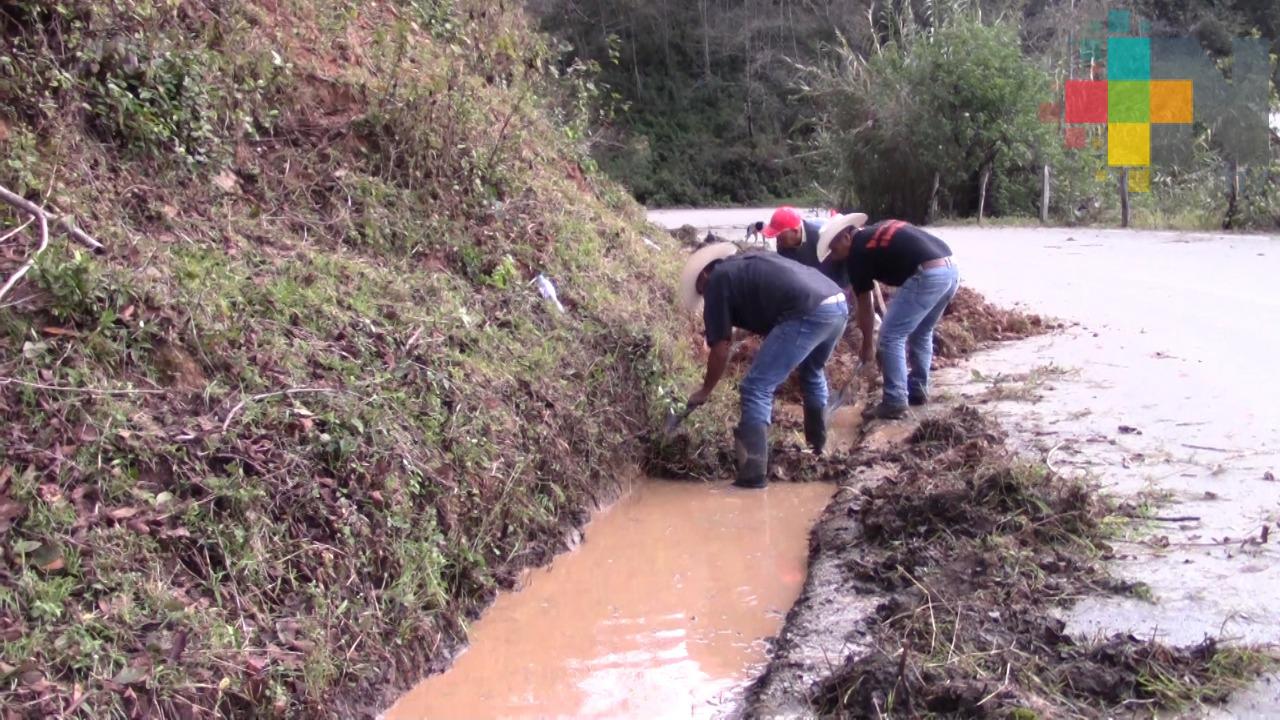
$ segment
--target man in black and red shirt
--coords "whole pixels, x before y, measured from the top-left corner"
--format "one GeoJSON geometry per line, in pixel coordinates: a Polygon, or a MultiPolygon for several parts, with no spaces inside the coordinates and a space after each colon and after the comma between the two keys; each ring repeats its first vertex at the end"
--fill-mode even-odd
{"type": "Polygon", "coordinates": [[[898,288],[886,311],[880,329],[879,346],[884,384],[882,402],[867,414],[876,418],[902,418],[906,413],[908,404],[919,405],[927,403],[929,374],[933,353],[933,333],[946,308],[958,290],[959,277],[950,248],[940,239],[904,221],[888,220],[858,229],[858,216],[847,215],[833,220],[823,227],[818,250],[819,258],[846,262],[856,302],[856,321],[863,338],[859,356],[864,368],[871,368],[874,360],[874,328],[870,297],[875,280],[898,288]]]}

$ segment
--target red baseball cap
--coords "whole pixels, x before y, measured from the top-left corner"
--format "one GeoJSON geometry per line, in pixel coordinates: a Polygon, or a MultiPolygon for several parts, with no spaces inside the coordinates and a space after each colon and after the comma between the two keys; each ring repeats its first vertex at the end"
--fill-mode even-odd
{"type": "Polygon", "coordinates": [[[777,209],[773,214],[768,225],[763,228],[762,235],[767,238],[773,238],[785,231],[802,227],[803,223],[802,215],[793,207],[785,206],[777,209]]]}

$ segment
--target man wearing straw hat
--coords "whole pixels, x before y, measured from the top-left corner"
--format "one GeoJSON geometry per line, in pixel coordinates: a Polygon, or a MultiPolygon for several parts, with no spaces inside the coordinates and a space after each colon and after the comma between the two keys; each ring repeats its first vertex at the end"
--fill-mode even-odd
{"type": "MultiPolygon", "coordinates": [[[[847,289],[850,284],[846,264],[832,259],[824,261],[818,257],[817,249],[822,223],[804,219],[795,208],[788,206],[778,207],[772,215],[768,224],[763,226],[760,232],[765,238],[775,239],[777,253],[784,257],[818,269],[843,289],[847,289]]],[[[864,224],[867,216],[861,215],[864,224]]]]}
{"type": "Polygon", "coordinates": [[[819,271],[771,253],[738,254],[738,247],[730,243],[720,243],[699,249],[687,261],[680,280],[680,302],[687,311],[696,312],[701,308],[709,354],[703,384],[687,399],[690,408],[704,404],[726,370],[734,327],[765,337],[748,372],[740,382],[741,418],[735,433],[737,465],[736,487],[765,488],[768,464],[768,436],[774,391],[794,371],[799,370],[804,394],[804,425],[806,440],[814,451],[821,454],[826,436],[824,411],[828,397],[824,368],[844,330],[849,313],[843,290],[819,271]]]}
{"type": "Polygon", "coordinates": [[[888,220],[864,227],[865,216],[857,214],[837,217],[822,228],[817,255],[847,263],[856,303],[856,323],[864,335],[860,352],[861,368],[870,368],[875,358],[870,297],[875,281],[899,287],[887,308],[881,326],[878,344],[884,384],[881,404],[867,411],[868,418],[895,419],[905,416],[909,405],[922,405],[928,402],[928,381],[933,352],[933,335],[937,324],[958,289],[959,277],[950,248],[940,239],[904,221],[888,220]]]}

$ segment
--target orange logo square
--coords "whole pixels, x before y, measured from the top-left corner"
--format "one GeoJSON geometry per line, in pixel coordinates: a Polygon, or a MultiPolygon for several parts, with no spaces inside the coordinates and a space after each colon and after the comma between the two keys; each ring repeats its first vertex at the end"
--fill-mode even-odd
{"type": "Polygon", "coordinates": [[[1193,122],[1194,109],[1192,80],[1153,80],[1150,84],[1150,122],[1157,124],[1189,124],[1193,122]]]}

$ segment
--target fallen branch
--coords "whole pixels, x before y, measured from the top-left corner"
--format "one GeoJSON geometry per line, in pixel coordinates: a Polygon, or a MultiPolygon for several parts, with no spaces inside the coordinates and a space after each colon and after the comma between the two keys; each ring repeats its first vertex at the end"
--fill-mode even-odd
{"type": "Polygon", "coordinates": [[[980,707],[1004,691],[1009,685],[1010,680],[1011,664],[1006,664],[1006,671],[1004,681],[1002,685],[978,702],[976,707],[980,707]]]}
{"type": "MultiPolygon", "coordinates": [[[[106,251],[103,245],[76,226],[70,217],[58,215],[52,215],[40,207],[0,185],[0,200],[14,208],[26,213],[37,222],[40,236],[40,243],[35,251],[8,279],[0,289],[1,300],[34,265],[39,255],[45,251],[49,243],[49,226],[51,222],[60,226],[75,239],[100,254],[106,251]]],[[[5,236],[7,240],[31,223],[29,221],[5,236]]]]}
{"type": "Polygon", "coordinates": [[[167,391],[161,390],[137,389],[119,389],[115,390],[83,387],[51,385],[31,382],[9,377],[0,377],[0,387],[11,384],[19,385],[36,389],[65,392],[75,392],[101,396],[133,395],[142,394],[166,394],[167,391]]]}
{"type": "Polygon", "coordinates": [[[1240,452],[1237,450],[1201,445],[1183,443],[1182,446],[1189,449],[1226,453],[1240,452]]]}
{"type": "MultiPolygon", "coordinates": [[[[39,225],[40,243],[32,255],[14,272],[10,276],[3,286],[0,286],[0,298],[1,300],[34,265],[39,255],[47,248],[49,241],[48,223],[45,215],[37,208],[32,215],[39,225]]],[[[5,192],[3,187],[0,191],[5,192]]]]}
{"type": "Polygon", "coordinates": [[[33,216],[21,225],[15,228],[0,238],[0,244],[7,241],[27,228],[35,219],[33,216]]]}
{"type": "Polygon", "coordinates": [[[343,391],[338,389],[328,388],[295,388],[287,390],[258,394],[242,400],[229,411],[222,425],[222,432],[226,432],[235,416],[243,409],[246,404],[251,401],[255,402],[274,397],[287,396],[308,393],[338,393],[343,391]]]}
{"type": "Polygon", "coordinates": [[[899,661],[894,689],[901,688],[902,697],[902,701],[905,713],[909,715],[913,714],[913,709],[912,696],[909,684],[909,680],[906,676],[910,650],[910,645],[909,641],[904,640],[899,661]]]}
{"type": "Polygon", "coordinates": [[[13,207],[22,211],[46,224],[53,224],[59,226],[79,242],[98,254],[106,253],[105,246],[76,225],[74,219],[66,215],[57,215],[49,213],[42,208],[0,185],[0,200],[13,207]]]}
{"type": "Polygon", "coordinates": [[[1060,442],[1050,449],[1046,456],[1044,461],[1047,468],[1055,475],[1061,475],[1061,473],[1056,469],[1052,463],[1052,459],[1055,452],[1061,448],[1066,443],[1065,442],[1060,442]]]}

